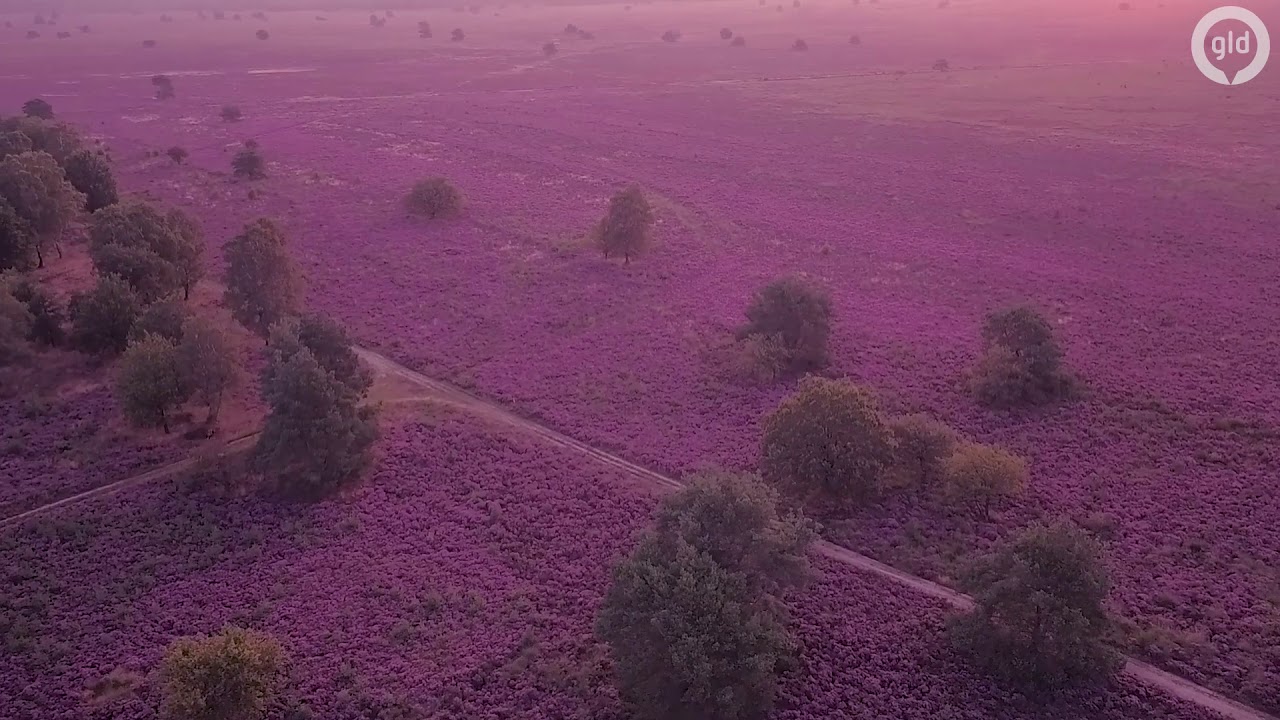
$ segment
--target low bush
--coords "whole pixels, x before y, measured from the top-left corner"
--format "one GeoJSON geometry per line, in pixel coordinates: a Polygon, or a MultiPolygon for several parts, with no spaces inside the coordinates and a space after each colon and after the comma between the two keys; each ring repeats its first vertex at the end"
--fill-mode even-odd
{"type": "Polygon", "coordinates": [[[411,213],[431,219],[455,216],[460,212],[464,204],[464,200],[460,191],[444,177],[434,177],[421,180],[414,184],[405,200],[406,207],[411,213]]]}

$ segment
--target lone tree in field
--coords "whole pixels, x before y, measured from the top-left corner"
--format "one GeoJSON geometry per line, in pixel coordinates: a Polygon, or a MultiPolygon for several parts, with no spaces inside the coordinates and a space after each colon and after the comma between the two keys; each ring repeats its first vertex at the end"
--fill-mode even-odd
{"type": "Polygon", "coordinates": [[[746,309],[747,323],[738,333],[740,339],[755,338],[778,351],[770,354],[778,365],[776,374],[805,372],[820,369],[827,364],[832,311],[831,300],[826,292],[803,278],[792,276],[773,281],[755,294],[746,309]]]}
{"type": "Polygon", "coordinates": [[[27,270],[36,263],[36,239],[28,222],[20,216],[7,199],[0,195],[0,272],[8,270],[27,270]]]}
{"type": "Polygon", "coordinates": [[[896,485],[905,488],[923,488],[937,485],[946,477],[944,463],[952,454],[959,442],[959,436],[953,429],[928,415],[913,414],[891,419],[888,424],[895,442],[894,480],[896,485]]]}
{"type": "Polygon", "coordinates": [[[173,146],[166,151],[166,155],[177,165],[182,165],[189,156],[189,152],[184,148],[180,146],[173,146]]]}
{"type": "Polygon", "coordinates": [[[978,400],[992,407],[1036,406],[1066,399],[1076,393],[1077,381],[1064,369],[1062,349],[1049,322],[1038,311],[1026,306],[1018,306],[988,314],[983,329],[984,353],[971,375],[971,388],[978,400]]]}
{"type": "Polygon", "coordinates": [[[794,41],[791,49],[794,51],[807,51],[809,47],[806,41],[802,39],[798,39],[794,41]]]}
{"type": "Polygon", "coordinates": [[[160,669],[163,691],[163,715],[170,720],[256,720],[263,717],[284,679],[285,656],[278,643],[270,635],[229,627],[215,636],[181,638],[170,645],[160,669]]]}
{"type": "Polygon", "coordinates": [[[1021,492],[1025,483],[1027,472],[1026,464],[1022,459],[1001,449],[974,443],[964,443],[957,446],[942,464],[943,492],[947,499],[955,503],[965,503],[980,509],[984,519],[989,518],[991,504],[1000,498],[1014,496],[1021,492]]]}
{"type": "Polygon", "coordinates": [[[464,204],[464,200],[459,190],[444,177],[434,177],[421,180],[414,184],[405,200],[406,207],[411,213],[431,219],[454,216],[460,212],[464,204]]]}
{"type": "Polygon", "coordinates": [[[465,40],[465,35],[462,29],[453,29],[451,36],[451,40],[455,42],[459,42],[465,40]]]}
{"type": "Polygon", "coordinates": [[[233,175],[237,178],[253,180],[261,179],[266,177],[265,166],[265,160],[259,151],[259,147],[255,140],[245,141],[244,147],[236,154],[232,160],[233,175]]]}
{"type": "Polygon", "coordinates": [[[932,66],[935,71],[942,72],[946,72],[950,70],[950,65],[948,60],[944,59],[938,59],[932,66]]]}
{"type": "Polygon", "coordinates": [[[273,480],[279,491],[288,496],[309,499],[322,497],[351,483],[372,463],[372,446],[378,435],[376,408],[359,405],[364,396],[324,367],[310,349],[299,341],[278,341],[270,347],[268,367],[264,374],[263,395],[271,409],[254,452],[255,467],[273,480]]]}
{"type": "Polygon", "coordinates": [[[980,562],[971,570],[965,584],[976,600],[972,612],[954,619],[949,629],[954,645],[987,671],[1033,691],[1053,690],[1081,681],[1101,678],[1119,669],[1119,659],[1104,643],[1111,627],[1103,605],[1110,586],[1098,544],[1080,529],[1062,524],[1033,526],[1012,542],[980,562]]]}
{"type": "Polygon", "coordinates": [[[44,250],[51,244],[61,253],[59,239],[64,229],[79,213],[86,199],[67,179],[62,168],[51,154],[39,151],[33,151],[7,157],[0,164],[0,195],[26,224],[34,239],[33,249],[36,254],[38,267],[44,267],[44,250]]]}
{"type": "Polygon", "coordinates": [[[543,44],[543,54],[549,57],[554,56],[558,51],[558,47],[554,41],[549,41],[543,44]]]}
{"type": "Polygon", "coordinates": [[[128,347],[121,359],[117,391],[126,415],[130,422],[137,427],[162,427],[166,434],[170,432],[170,413],[190,397],[192,388],[186,383],[177,347],[168,339],[155,334],[149,334],[128,347]]]}
{"type": "Polygon", "coordinates": [[[54,110],[51,104],[44,100],[39,98],[34,98],[25,102],[22,107],[23,113],[28,117],[36,118],[44,120],[52,120],[55,115],[54,110]]]}
{"type": "Polygon", "coordinates": [[[652,208],[644,194],[638,186],[632,185],[615,194],[610,200],[606,213],[595,230],[595,239],[606,258],[621,254],[628,265],[632,257],[640,254],[648,247],[654,220],[652,208]]]}
{"type": "Polygon", "coordinates": [[[420,38],[425,39],[429,39],[433,37],[432,29],[429,22],[425,21],[419,21],[418,26],[418,33],[420,38]]]}
{"type": "Polygon", "coordinates": [[[720,38],[724,40],[730,40],[733,36],[733,31],[726,27],[720,30],[720,38]]]}
{"type": "Polygon", "coordinates": [[[143,303],[127,282],[117,277],[109,275],[100,277],[95,287],[88,292],[74,296],[69,305],[69,313],[71,317],[71,340],[73,345],[82,351],[103,355],[117,354],[126,348],[132,327],[142,311],[143,303]]]}
{"type": "Polygon", "coordinates": [[[663,501],[657,523],[628,559],[614,569],[613,580],[597,622],[597,634],[611,646],[621,696],[640,719],[752,720],[767,716],[773,704],[779,672],[790,664],[797,648],[786,628],[784,611],[773,593],[803,583],[807,576],[807,547],[813,536],[811,528],[796,515],[780,516],[775,495],[754,477],[723,474],[699,477],[690,487],[663,501]]]}
{"type": "Polygon", "coordinates": [[[243,117],[242,112],[238,106],[230,105],[225,105],[221,110],[220,115],[223,120],[227,122],[239,122],[243,117]]]}
{"type": "Polygon", "coordinates": [[[284,234],[275,223],[266,219],[260,219],[251,223],[226,246],[224,253],[226,260],[226,286],[224,300],[236,320],[255,333],[265,338],[273,325],[288,316],[297,314],[301,306],[301,281],[287,248],[284,234]]]}
{"type": "Polygon", "coordinates": [[[151,78],[151,82],[155,89],[155,97],[159,100],[164,100],[173,99],[176,95],[175,89],[172,80],[168,76],[162,75],[156,75],[151,78]]]}
{"type": "Polygon", "coordinates": [[[235,352],[227,335],[207,317],[192,316],[188,318],[182,329],[182,338],[177,348],[185,382],[196,399],[208,409],[206,428],[212,429],[216,424],[223,397],[240,381],[240,372],[235,352]]]}
{"type": "Polygon", "coordinates": [[[72,154],[64,163],[64,168],[67,179],[77,190],[85,195],[85,209],[91,213],[119,202],[116,182],[104,155],[85,149],[72,154]]]}
{"type": "Polygon", "coordinates": [[[8,283],[0,283],[0,368],[26,360],[30,354],[27,342],[33,323],[33,319],[27,307],[13,295],[8,283]]]}
{"type": "Polygon", "coordinates": [[[849,382],[810,377],[802,381],[796,394],[785,400],[764,418],[761,470],[766,480],[805,499],[817,498],[839,502],[864,502],[876,495],[894,459],[895,442],[890,428],[881,418],[874,399],[867,391],[849,382]]]}
{"type": "Polygon", "coordinates": [[[115,275],[123,279],[148,303],[167,296],[182,288],[185,297],[189,296],[189,289],[200,276],[203,241],[195,224],[178,210],[163,215],[151,205],[139,201],[115,204],[94,214],[89,233],[90,254],[98,273],[115,275]]]}

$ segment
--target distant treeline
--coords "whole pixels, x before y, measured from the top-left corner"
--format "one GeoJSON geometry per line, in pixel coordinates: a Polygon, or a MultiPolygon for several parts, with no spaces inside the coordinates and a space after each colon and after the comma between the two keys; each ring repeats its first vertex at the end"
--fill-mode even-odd
{"type": "Polygon", "coordinates": [[[351,0],[60,0],[56,3],[45,0],[0,0],[0,17],[16,14],[49,14],[55,10],[61,13],[194,11],[198,10],[257,11],[326,10],[330,11],[351,10],[367,11],[374,10],[406,10],[428,8],[527,4],[534,5],[567,5],[598,2],[602,0],[351,0]]]}

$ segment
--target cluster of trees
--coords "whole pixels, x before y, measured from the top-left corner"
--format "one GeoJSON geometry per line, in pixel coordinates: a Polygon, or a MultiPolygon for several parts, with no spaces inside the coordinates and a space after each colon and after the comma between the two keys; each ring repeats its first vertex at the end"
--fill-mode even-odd
{"type": "Polygon", "coordinates": [[[803,501],[837,505],[866,504],[889,492],[911,489],[935,491],[951,503],[970,506],[986,517],[993,502],[1020,492],[1026,480],[1026,465],[1021,459],[1001,449],[964,440],[949,427],[927,416],[884,417],[870,392],[848,381],[809,377],[801,381],[798,390],[764,418],[761,471],[767,480],[803,501]]]}
{"type": "Polygon", "coordinates": [[[597,634],[610,646],[621,696],[637,717],[649,719],[748,720],[767,717],[774,704],[779,674],[792,666],[799,647],[789,630],[780,593],[805,583],[809,571],[807,553],[815,529],[798,515],[780,512],[776,494],[755,476],[718,473],[699,476],[685,489],[661,503],[656,523],[627,559],[617,566],[597,621],[597,634]]]}

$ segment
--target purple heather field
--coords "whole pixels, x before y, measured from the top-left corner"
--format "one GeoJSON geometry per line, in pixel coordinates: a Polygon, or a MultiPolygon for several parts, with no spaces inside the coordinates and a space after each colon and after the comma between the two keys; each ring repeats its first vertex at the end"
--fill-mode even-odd
{"type": "MultiPolygon", "coordinates": [[[[1115,611],[1132,624],[1133,651],[1178,674],[1280,711],[1280,505],[1275,468],[1280,460],[1279,305],[1276,186],[1268,159],[1280,154],[1280,91],[1272,75],[1242,89],[1209,89],[1184,56],[1188,1],[1115,19],[1113,3],[1027,3],[1007,12],[986,1],[942,11],[884,2],[755,9],[755,3],[579,7],[403,13],[382,30],[369,30],[363,13],[273,14],[267,43],[251,38],[257,25],[94,15],[94,33],[62,43],[0,31],[0,108],[40,95],[110,150],[122,188],[188,210],[204,224],[212,267],[221,267],[220,245],[256,216],[280,219],[309,281],[308,304],[341,320],[362,343],[412,368],[466,387],[579,439],[676,476],[711,466],[751,470],[759,458],[760,418],[793,388],[751,386],[725,376],[711,352],[740,324],[751,292],[780,274],[805,273],[829,289],[836,310],[831,373],[870,386],[889,412],[928,412],[977,440],[1010,448],[1030,463],[1027,492],[983,522],[927,500],[896,498],[824,522],[828,538],[922,576],[952,583],[956,566],[1041,518],[1072,517],[1104,535],[1115,611]],[[1003,414],[978,407],[962,387],[987,311],[1026,300],[1051,316],[1088,393],[1070,406],[1003,414]],[[632,181],[644,186],[658,211],[655,247],[629,265],[603,259],[585,238],[614,191],[632,181]],[[467,196],[461,217],[432,223],[407,217],[400,202],[414,179],[445,175],[467,196]],[[249,137],[262,144],[269,177],[249,187],[230,178],[230,156],[249,137]],[[569,21],[594,29],[597,41],[565,40],[554,59],[537,51],[569,21]],[[175,80],[176,100],[154,101],[149,77],[163,71],[175,80]],[[715,34],[728,22],[750,39],[732,51],[715,34]],[[963,72],[921,73],[940,56],[963,72]],[[183,166],[161,154],[175,144],[191,151],[183,166]],[[685,33],[677,44],[656,39],[674,23],[685,33]],[[435,40],[415,37],[417,20],[431,20],[435,40]],[[218,118],[227,103],[244,111],[236,124],[218,118]],[[785,50],[798,35],[809,39],[805,54],[785,50]],[[450,28],[467,27],[466,42],[448,42],[450,28]]],[[[297,660],[296,690],[327,717],[353,712],[328,691],[343,685],[356,705],[365,682],[457,717],[532,705],[548,717],[611,717],[618,712],[588,633],[609,560],[626,549],[652,503],[580,459],[452,422],[389,430],[381,468],[354,498],[297,512],[246,499],[199,504],[166,488],[129,491],[89,520],[77,509],[2,539],[38,598],[49,639],[36,655],[0,657],[0,674],[30,713],[72,717],[71,696],[118,664],[146,673],[169,638],[242,617],[280,634],[297,660]]],[[[806,650],[801,671],[787,680],[778,717],[1064,718],[1193,717],[1161,696],[1129,684],[1038,709],[969,674],[937,644],[943,609],[859,575],[824,566],[821,581],[792,603],[806,650]]],[[[0,456],[4,515],[180,457],[180,448],[126,441],[83,463],[39,460],[81,426],[115,415],[108,392],[59,413],[28,413],[22,398],[2,401],[6,442],[23,437],[27,451],[0,456]]],[[[143,717],[156,699],[148,689],[120,717],[143,717]]]]}

